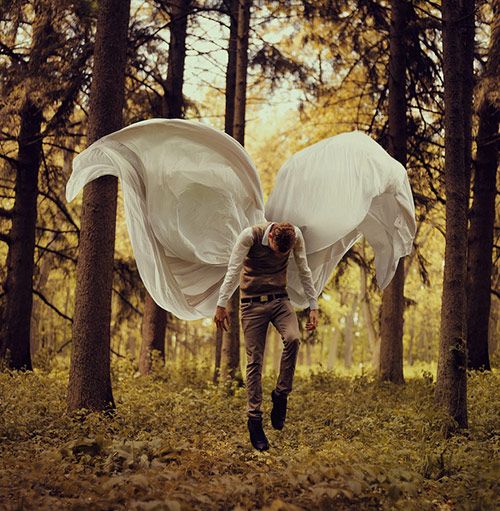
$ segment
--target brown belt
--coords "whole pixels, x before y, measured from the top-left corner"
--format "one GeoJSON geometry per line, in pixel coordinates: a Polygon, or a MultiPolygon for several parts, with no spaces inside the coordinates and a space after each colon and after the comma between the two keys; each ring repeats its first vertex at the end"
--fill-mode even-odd
{"type": "Polygon", "coordinates": [[[273,300],[277,298],[286,297],[288,297],[287,293],[279,293],[277,294],[273,294],[261,295],[253,297],[249,297],[241,298],[241,303],[256,302],[264,303],[273,300]]]}

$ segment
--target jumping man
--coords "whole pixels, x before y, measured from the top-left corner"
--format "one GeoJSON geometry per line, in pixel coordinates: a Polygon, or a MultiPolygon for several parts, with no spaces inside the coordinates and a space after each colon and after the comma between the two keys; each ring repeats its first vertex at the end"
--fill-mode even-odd
{"type": "Polygon", "coordinates": [[[229,323],[229,317],[225,306],[239,278],[241,301],[241,321],[245,339],[247,357],[246,382],[248,401],[248,427],[252,444],[257,450],[267,450],[269,446],[262,424],[262,386],[261,382],[263,357],[268,325],[271,321],[281,335],[284,345],[277,384],[271,395],[273,406],[271,413],[272,426],[279,431],[283,428],[286,416],[287,396],[291,392],[298,351],[300,335],[297,317],[287,293],[287,268],[289,257],[292,250],[297,265],[304,290],[310,304],[309,320],[306,325],[307,330],[315,329],[318,322],[318,307],[316,299],[316,293],[307,261],[304,239],[299,228],[289,223],[278,223],[269,222],[244,229],[238,237],[232,251],[226,275],[220,291],[214,320],[218,327],[226,330],[229,323]]]}

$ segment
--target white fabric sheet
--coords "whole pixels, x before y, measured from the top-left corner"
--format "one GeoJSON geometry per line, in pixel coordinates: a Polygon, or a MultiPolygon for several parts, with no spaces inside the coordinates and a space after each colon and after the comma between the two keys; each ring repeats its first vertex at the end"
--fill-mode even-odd
{"type": "MultiPolygon", "coordinates": [[[[127,226],[140,275],[148,292],[159,305],[182,319],[194,319],[213,316],[219,292],[236,237],[244,228],[266,220],[291,222],[301,228],[316,289],[320,293],[337,263],[352,244],[363,234],[375,249],[377,278],[381,287],[385,287],[391,280],[400,257],[410,253],[415,230],[413,199],[405,169],[369,137],[359,132],[346,133],[322,141],[292,156],[279,171],[275,187],[264,210],[263,196],[257,171],[243,147],[224,133],[200,123],[183,120],[153,119],[137,123],[99,139],[75,158],[72,173],[66,187],[66,199],[71,202],[87,182],[109,173],[118,177],[122,186],[127,226]]],[[[295,263],[289,262],[289,290],[292,301],[296,306],[307,306],[295,263]]]]}
{"type": "MultiPolygon", "coordinates": [[[[399,259],[411,252],[416,229],[413,198],[406,171],[402,165],[388,154],[378,143],[362,132],[356,131],[331,137],[306,148],[292,156],[279,170],[274,188],[266,203],[265,214],[270,221],[288,221],[300,227],[304,236],[308,258],[316,289],[320,292],[326,284],[334,268],[352,245],[363,235],[374,249],[377,281],[382,290],[388,285],[394,275],[399,259]]],[[[291,299],[297,306],[306,307],[307,301],[304,296],[296,266],[291,261],[288,272],[288,288],[291,299]]]]}

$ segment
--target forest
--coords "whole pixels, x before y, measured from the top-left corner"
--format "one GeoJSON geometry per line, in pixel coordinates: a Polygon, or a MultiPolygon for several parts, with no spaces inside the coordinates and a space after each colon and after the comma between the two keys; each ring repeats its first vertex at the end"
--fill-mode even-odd
{"type": "Polygon", "coordinates": [[[135,511],[242,510],[290,511],[313,510],[494,510],[500,505],[498,364],[500,360],[500,213],[498,191],[500,0],[2,0],[0,8],[0,510],[131,510],[135,511]],[[265,200],[271,195],[280,167],[295,153],[329,137],[352,131],[365,132],[406,169],[414,201],[416,228],[411,253],[400,258],[390,284],[382,290],[376,280],[375,249],[364,237],[347,250],[319,294],[318,327],[306,328],[311,309],[295,309],[301,337],[285,429],[270,428],[271,393],[281,369],[284,344],[279,331],[270,323],[262,365],[264,425],[271,447],[262,453],[252,448],[246,427],[248,355],[241,323],[239,290],[228,300],[229,329],[217,328],[213,316],[186,320],[157,305],[141,279],[127,224],[122,181],[109,174],[89,182],[74,200],[68,201],[66,186],[72,174],[74,158],[103,137],[132,124],[150,119],[186,119],[214,128],[237,140],[255,163],[265,200]]]}

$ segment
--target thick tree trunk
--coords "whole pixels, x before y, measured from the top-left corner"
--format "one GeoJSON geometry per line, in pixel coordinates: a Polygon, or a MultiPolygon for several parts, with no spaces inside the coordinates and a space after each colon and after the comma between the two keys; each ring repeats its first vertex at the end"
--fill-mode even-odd
{"type": "MultiPolygon", "coordinates": [[[[94,410],[106,410],[115,407],[111,386],[110,369],[110,335],[111,297],[116,219],[117,189],[117,178],[113,176],[104,176],[86,185],[84,189],[75,299],[75,309],[72,333],[73,338],[68,393],[68,410],[83,408],[94,410]]],[[[122,112],[124,104],[124,89],[127,37],[130,6],[130,0],[101,0],[99,3],[90,104],[88,135],[89,144],[101,137],[122,128],[122,112]]]]}
{"type": "MultiPolygon", "coordinates": [[[[390,50],[389,69],[389,153],[404,165],[406,164],[406,71],[406,55],[405,32],[406,24],[409,17],[409,6],[407,1],[391,0],[391,7],[390,50]]],[[[383,292],[381,310],[380,349],[380,361],[379,378],[383,381],[390,381],[396,383],[404,383],[403,370],[403,327],[404,305],[404,260],[400,259],[394,278],[383,292]]]]}
{"type": "MultiPolygon", "coordinates": [[[[225,120],[226,132],[231,135],[243,145],[244,141],[246,101],[246,82],[248,62],[248,45],[250,14],[250,0],[236,0],[230,3],[231,26],[228,53],[228,64],[226,80],[226,115],[225,120]],[[230,109],[231,102],[234,106],[234,111],[230,109]],[[236,27],[232,26],[235,21],[236,27]],[[231,114],[233,117],[231,125],[231,114]]],[[[222,340],[222,354],[221,359],[222,373],[225,379],[236,379],[242,384],[240,365],[240,330],[239,307],[239,290],[238,288],[228,302],[227,310],[230,317],[230,326],[227,332],[223,331],[222,340]]]]}
{"type": "MultiPolygon", "coordinates": [[[[491,103],[488,91],[486,91],[485,98],[479,108],[479,123],[475,167],[473,202],[470,214],[470,224],[468,236],[467,304],[467,339],[468,365],[470,369],[481,370],[490,370],[489,343],[489,320],[491,305],[491,295],[492,257],[495,216],[496,177],[498,162],[498,143],[497,139],[500,116],[498,108],[491,103]]],[[[500,65],[500,25],[497,21],[493,29],[488,60],[483,79],[495,83],[500,65]]],[[[499,16],[500,6],[497,2],[495,15],[499,16]]]]}
{"type": "Polygon", "coordinates": [[[165,338],[167,322],[167,312],[156,304],[149,294],[146,294],[142,326],[142,341],[139,359],[139,370],[140,374],[145,375],[150,374],[152,367],[152,355],[153,350],[159,352],[160,359],[165,362],[165,338]]]}
{"type": "MultiPolygon", "coordinates": [[[[13,369],[32,370],[30,348],[30,328],[32,308],[32,286],[34,263],[35,235],[37,212],[38,175],[42,151],[41,125],[43,120],[43,113],[39,106],[30,100],[31,91],[27,91],[27,97],[22,104],[20,112],[20,130],[18,140],[18,148],[15,189],[15,200],[11,215],[12,222],[9,234],[9,245],[6,263],[7,273],[4,285],[5,295],[5,304],[2,312],[0,336],[0,357],[5,360],[8,366],[13,369]]],[[[52,35],[51,8],[35,5],[37,20],[34,25],[30,56],[27,67],[31,76],[36,78],[40,68],[46,57],[47,42],[52,35]]]]}
{"type": "Polygon", "coordinates": [[[32,307],[32,284],[33,278],[38,186],[38,174],[41,158],[42,142],[40,133],[42,114],[40,109],[27,100],[22,108],[20,118],[20,134],[18,140],[18,160],[16,172],[15,201],[12,213],[12,223],[9,235],[10,241],[7,258],[7,274],[4,286],[6,297],[1,329],[0,354],[6,361],[8,366],[13,369],[32,370],[32,364],[30,350],[30,330],[32,307]]]}
{"type": "Polygon", "coordinates": [[[184,118],[184,109],[183,90],[186,47],[185,43],[186,39],[188,15],[190,10],[191,0],[170,0],[171,7],[170,38],[168,60],[168,67],[164,90],[163,116],[167,118],[184,118]]]}
{"type": "Polygon", "coordinates": [[[471,211],[471,219],[468,242],[467,329],[467,345],[469,368],[479,370],[491,370],[488,345],[489,318],[491,303],[491,285],[493,238],[495,218],[495,201],[498,146],[496,140],[500,118],[498,110],[492,105],[486,105],[480,112],[475,171],[473,204],[471,211]]]}
{"type": "MultiPolygon", "coordinates": [[[[191,0],[172,0],[171,7],[170,38],[167,75],[164,88],[164,95],[162,99],[162,115],[166,118],[184,118],[184,108],[183,89],[186,48],[185,44],[187,28],[187,23],[191,0]]],[[[167,311],[157,305],[146,290],[146,300],[144,309],[141,350],[139,364],[139,370],[141,374],[148,374],[151,370],[151,351],[155,349],[160,351],[161,357],[165,360],[165,337],[167,322],[167,311]]]]}
{"type": "Polygon", "coordinates": [[[470,44],[473,44],[473,35],[468,26],[474,18],[474,1],[447,0],[442,7],[443,21],[445,140],[446,236],[446,240],[441,319],[440,347],[435,395],[435,402],[446,411],[459,427],[467,427],[466,331],[466,298],[467,242],[468,172],[464,155],[464,147],[469,136],[464,132],[471,122],[464,119],[464,85],[469,79],[465,77],[473,72],[470,61],[465,66],[463,56],[470,44]]]}
{"type": "Polygon", "coordinates": [[[234,112],[234,128],[233,137],[244,146],[245,130],[246,102],[247,75],[248,67],[248,49],[249,39],[250,11],[252,0],[238,0],[238,13],[236,61],[235,91],[234,112]]]}

